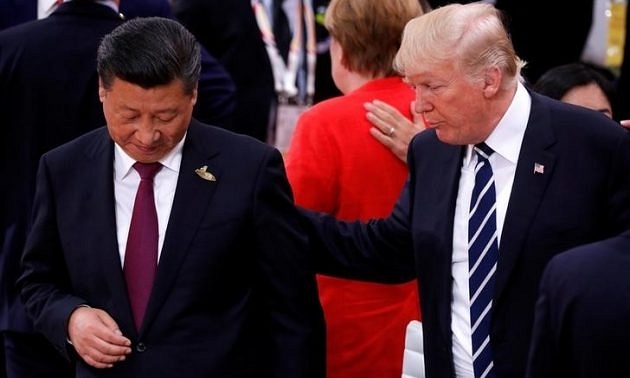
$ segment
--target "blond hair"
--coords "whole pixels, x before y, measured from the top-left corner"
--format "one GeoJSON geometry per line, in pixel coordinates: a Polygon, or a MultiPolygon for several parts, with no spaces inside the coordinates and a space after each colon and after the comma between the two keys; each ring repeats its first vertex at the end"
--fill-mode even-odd
{"type": "Polygon", "coordinates": [[[520,72],[525,63],[517,56],[504,24],[503,15],[492,4],[478,2],[465,4],[450,4],[433,10],[408,22],[404,30],[400,49],[394,59],[394,68],[403,75],[407,75],[424,67],[440,65],[450,61],[472,81],[483,80],[486,68],[493,66],[499,68],[503,73],[505,87],[515,84],[515,81],[520,79],[520,72]]]}

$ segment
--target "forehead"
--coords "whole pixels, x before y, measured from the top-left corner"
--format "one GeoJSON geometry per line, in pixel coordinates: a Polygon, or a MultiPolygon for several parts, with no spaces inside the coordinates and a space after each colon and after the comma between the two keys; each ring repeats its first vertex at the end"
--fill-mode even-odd
{"type": "Polygon", "coordinates": [[[164,85],[159,85],[148,88],[117,78],[113,80],[111,85],[106,91],[110,93],[110,95],[116,98],[123,98],[127,101],[142,101],[150,98],[155,100],[162,99],[164,100],[169,99],[173,100],[180,98],[185,98],[189,97],[185,92],[185,87],[182,81],[178,79],[176,79],[164,85]]]}
{"type": "Polygon", "coordinates": [[[609,101],[600,87],[594,83],[590,83],[585,85],[577,86],[571,89],[562,97],[562,101],[591,108],[596,110],[602,107],[609,107],[611,106],[609,101]]]}
{"type": "Polygon", "coordinates": [[[449,82],[458,77],[462,75],[461,74],[452,63],[444,61],[438,64],[417,64],[406,70],[403,80],[410,84],[414,84],[431,81],[438,81],[449,82]]]}
{"type": "Polygon", "coordinates": [[[415,85],[425,83],[448,83],[453,81],[456,77],[454,72],[432,71],[425,71],[423,72],[417,72],[407,75],[403,77],[403,81],[410,85],[415,85]]]}

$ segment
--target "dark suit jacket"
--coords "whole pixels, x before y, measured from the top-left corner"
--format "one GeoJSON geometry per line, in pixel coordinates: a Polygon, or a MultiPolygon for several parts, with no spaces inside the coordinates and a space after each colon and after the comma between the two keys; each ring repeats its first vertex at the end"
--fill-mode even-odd
{"type": "Polygon", "coordinates": [[[30,327],[14,287],[18,272],[19,258],[23,249],[31,207],[37,162],[42,153],[81,134],[105,124],[102,108],[98,98],[98,82],[96,70],[96,51],[102,37],[123,22],[120,16],[110,8],[90,2],[82,1],[65,3],[55,12],[44,20],[29,22],[0,32],[0,159],[0,174],[4,179],[0,180],[0,237],[2,249],[0,255],[0,330],[29,331],[30,327]]]}
{"type": "Polygon", "coordinates": [[[23,0],[0,0],[0,30],[16,25],[29,21],[37,19],[37,0],[31,0],[27,1],[23,0]]]}
{"type": "Polygon", "coordinates": [[[537,303],[528,372],[528,378],[569,377],[576,378],[627,377],[630,352],[630,279],[630,231],[619,236],[579,247],[556,256],[548,263],[541,280],[540,295],[537,303]]]}
{"type": "MultiPolygon", "coordinates": [[[[197,102],[194,108],[194,116],[200,121],[230,129],[234,123],[236,100],[236,90],[234,82],[224,67],[206,50],[202,48],[202,67],[199,82],[199,94],[197,102]]],[[[0,0],[0,30],[16,25],[37,19],[37,0],[0,0]]],[[[172,11],[168,0],[125,0],[120,2],[120,11],[125,18],[156,16],[173,18],[172,11]]],[[[74,39],[60,41],[59,43],[72,46],[74,39]]]]}
{"type": "MultiPolygon", "coordinates": [[[[495,370],[498,377],[515,378],[524,376],[539,278],[546,263],[555,254],[571,247],[617,234],[630,226],[630,140],[626,131],[613,121],[595,112],[532,94],[532,107],[516,169],[513,187],[502,232],[496,279],[491,332],[495,370]],[[534,173],[535,162],[544,165],[544,174],[534,173]]],[[[411,143],[408,158],[410,177],[390,217],[363,225],[359,223],[340,223],[328,216],[310,214],[313,231],[324,245],[316,245],[319,271],[335,275],[393,282],[418,278],[423,317],[425,365],[427,377],[452,377],[454,373],[451,336],[452,264],[453,219],[465,147],[441,143],[432,129],[417,135],[411,143]]]]}
{"type": "Polygon", "coordinates": [[[37,329],[45,334],[61,352],[66,353],[66,325],[73,308],[82,303],[105,310],[116,320],[122,332],[132,340],[134,353],[111,369],[99,370],[89,368],[82,360],[77,363],[78,377],[323,377],[324,371],[325,331],[314,276],[304,253],[307,243],[285,174],[282,158],[277,150],[253,139],[192,121],[187,134],[176,191],[153,289],[142,328],[135,332],[117,245],[113,179],[113,143],[103,127],[43,156],[38,173],[34,223],[25,251],[21,284],[23,297],[37,329]],[[216,178],[214,182],[201,179],[194,170],[206,165],[216,178]]]}
{"type": "Polygon", "coordinates": [[[190,30],[207,50],[221,62],[231,76],[236,86],[236,100],[235,115],[231,130],[254,137],[262,141],[267,141],[267,133],[270,122],[271,112],[276,97],[271,65],[249,0],[174,0],[172,4],[175,17],[190,30]]]}

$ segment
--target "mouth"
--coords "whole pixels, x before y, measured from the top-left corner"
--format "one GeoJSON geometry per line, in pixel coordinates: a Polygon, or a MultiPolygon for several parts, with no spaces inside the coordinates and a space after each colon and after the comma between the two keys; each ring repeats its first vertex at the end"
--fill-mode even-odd
{"type": "Polygon", "coordinates": [[[158,146],[149,146],[139,145],[135,145],[135,147],[138,152],[139,153],[143,155],[148,156],[155,154],[158,150],[158,146]]]}
{"type": "Polygon", "coordinates": [[[422,120],[426,127],[429,128],[435,128],[437,125],[437,123],[431,121],[426,117],[426,113],[423,112],[421,115],[422,116],[422,120]]]}
{"type": "Polygon", "coordinates": [[[425,119],[424,120],[424,121],[426,128],[437,128],[439,126],[439,122],[433,122],[429,120],[425,119]]]}

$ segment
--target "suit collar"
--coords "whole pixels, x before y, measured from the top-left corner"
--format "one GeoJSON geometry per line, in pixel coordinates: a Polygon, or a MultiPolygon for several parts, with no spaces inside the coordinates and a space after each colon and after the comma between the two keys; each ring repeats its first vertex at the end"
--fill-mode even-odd
{"type": "Polygon", "coordinates": [[[526,129],[531,108],[531,99],[525,87],[519,82],[512,102],[496,127],[490,135],[484,142],[497,153],[509,161],[513,164],[517,164],[518,157],[524,134],[526,129]]]}

